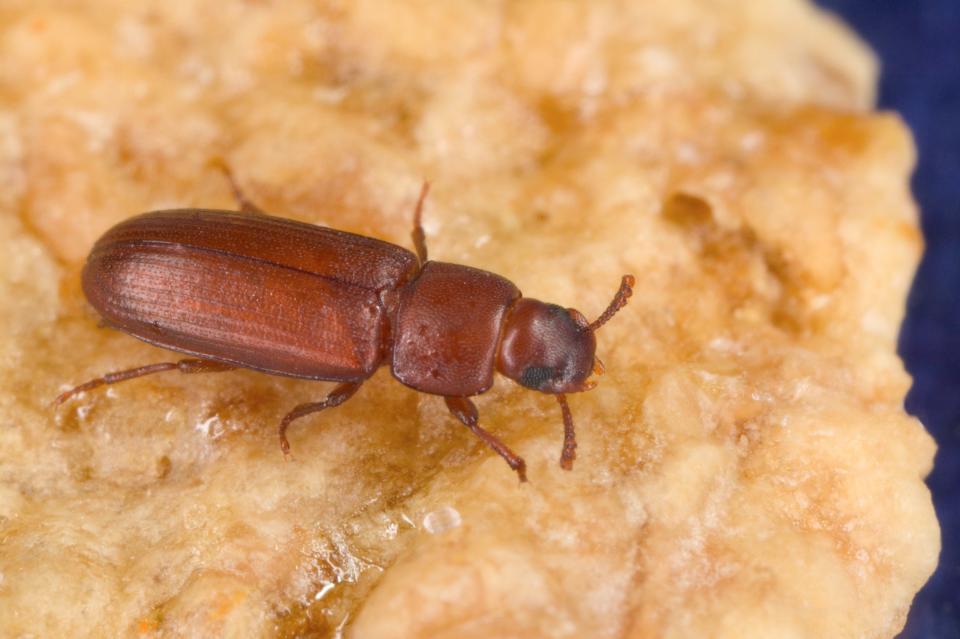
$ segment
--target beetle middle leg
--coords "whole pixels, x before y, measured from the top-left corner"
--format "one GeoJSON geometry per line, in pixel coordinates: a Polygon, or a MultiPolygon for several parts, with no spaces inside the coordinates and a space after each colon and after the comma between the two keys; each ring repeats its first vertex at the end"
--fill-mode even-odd
{"type": "Polygon", "coordinates": [[[290,445],[286,435],[286,431],[292,421],[310,414],[340,405],[356,393],[363,382],[347,382],[338,385],[323,401],[300,404],[284,416],[278,429],[281,450],[285,456],[289,455],[290,445]]]}
{"type": "Polygon", "coordinates": [[[185,359],[174,362],[168,362],[158,363],[111,373],[88,381],[60,394],[54,401],[54,406],[58,406],[76,394],[97,388],[104,385],[109,385],[152,374],[172,370],[176,370],[188,374],[210,372],[220,372],[232,370],[237,367],[232,365],[210,360],[198,359],[185,359]]]}
{"type": "Polygon", "coordinates": [[[421,222],[423,206],[431,185],[425,181],[422,186],[420,194],[414,212],[414,227],[411,235],[421,266],[426,263],[428,256],[425,238],[425,234],[421,222]]]}
{"type": "Polygon", "coordinates": [[[472,401],[465,397],[448,397],[444,398],[447,406],[451,413],[456,417],[506,461],[510,468],[516,472],[521,482],[526,482],[526,465],[524,460],[496,437],[478,425],[478,412],[472,401]]]}

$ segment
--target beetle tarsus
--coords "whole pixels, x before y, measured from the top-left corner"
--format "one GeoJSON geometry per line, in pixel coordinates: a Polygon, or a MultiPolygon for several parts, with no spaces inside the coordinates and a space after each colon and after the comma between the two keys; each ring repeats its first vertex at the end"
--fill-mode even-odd
{"type": "Polygon", "coordinates": [[[286,436],[287,429],[292,422],[307,415],[340,405],[352,396],[361,386],[363,382],[347,382],[338,385],[323,401],[306,403],[298,405],[284,416],[278,428],[278,434],[280,442],[280,447],[285,459],[289,460],[291,456],[289,442],[286,436]]]}
{"type": "Polygon", "coordinates": [[[448,397],[444,398],[447,406],[451,413],[456,417],[476,435],[505,460],[509,467],[517,473],[520,482],[527,482],[525,461],[495,436],[479,426],[478,421],[478,412],[472,401],[465,397],[448,397]]]}

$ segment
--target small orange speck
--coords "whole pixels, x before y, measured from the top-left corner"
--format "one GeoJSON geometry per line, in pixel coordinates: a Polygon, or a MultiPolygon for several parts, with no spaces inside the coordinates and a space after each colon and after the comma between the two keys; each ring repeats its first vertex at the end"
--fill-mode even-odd
{"type": "Polygon", "coordinates": [[[214,619],[220,620],[228,614],[241,602],[247,597],[245,592],[237,590],[230,593],[222,593],[218,596],[213,609],[209,615],[214,619]]]}
{"type": "Polygon", "coordinates": [[[156,620],[147,618],[143,618],[138,621],[137,626],[138,633],[142,635],[146,634],[153,631],[157,630],[158,626],[156,620]]]}

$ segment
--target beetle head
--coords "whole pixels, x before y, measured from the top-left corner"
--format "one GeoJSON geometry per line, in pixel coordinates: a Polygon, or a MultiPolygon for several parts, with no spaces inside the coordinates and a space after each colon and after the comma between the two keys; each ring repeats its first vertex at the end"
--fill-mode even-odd
{"type": "Polygon", "coordinates": [[[500,372],[526,387],[548,393],[565,393],[586,390],[585,383],[593,369],[596,340],[585,318],[578,311],[528,298],[521,298],[514,303],[506,322],[496,364],[500,372]]]}
{"type": "Polygon", "coordinates": [[[528,388],[555,394],[585,391],[594,387],[594,382],[587,381],[591,373],[603,373],[603,366],[595,356],[596,344],[595,331],[625,305],[627,299],[632,293],[633,277],[628,275],[623,278],[620,289],[614,299],[603,314],[591,324],[579,311],[523,297],[513,304],[506,320],[497,358],[498,371],[528,388]]]}

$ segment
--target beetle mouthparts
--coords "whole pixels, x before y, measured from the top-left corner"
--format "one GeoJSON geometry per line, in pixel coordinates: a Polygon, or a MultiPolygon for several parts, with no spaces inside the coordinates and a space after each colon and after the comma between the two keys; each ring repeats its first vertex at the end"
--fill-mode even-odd
{"type": "Polygon", "coordinates": [[[605,367],[603,363],[599,358],[595,356],[594,359],[593,373],[598,376],[602,376],[605,372],[605,367]]]}

